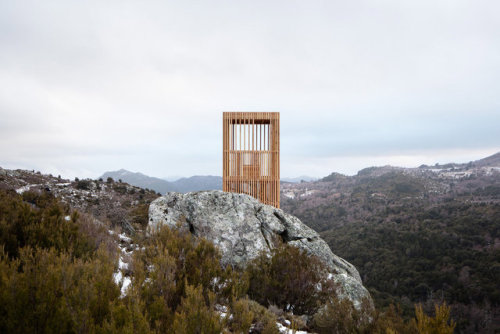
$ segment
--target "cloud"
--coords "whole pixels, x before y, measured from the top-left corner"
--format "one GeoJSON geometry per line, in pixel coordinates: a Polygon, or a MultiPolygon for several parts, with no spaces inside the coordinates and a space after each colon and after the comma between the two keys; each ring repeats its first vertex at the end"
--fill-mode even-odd
{"type": "MultiPolygon", "coordinates": [[[[318,1],[300,2],[168,1],[72,2],[60,0],[48,3],[33,1],[0,3],[0,166],[64,171],[69,176],[99,176],[103,171],[123,167],[159,176],[221,173],[221,124],[222,110],[281,111],[282,175],[328,173],[339,166],[331,161],[355,156],[356,165],[371,165],[373,156],[384,156],[397,165],[399,157],[448,156],[445,152],[493,152],[498,149],[500,134],[494,126],[499,123],[500,24],[496,16],[500,7],[497,1],[421,1],[412,3],[397,1],[318,1]]],[[[410,159],[400,158],[401,165],[410,159]]]]}

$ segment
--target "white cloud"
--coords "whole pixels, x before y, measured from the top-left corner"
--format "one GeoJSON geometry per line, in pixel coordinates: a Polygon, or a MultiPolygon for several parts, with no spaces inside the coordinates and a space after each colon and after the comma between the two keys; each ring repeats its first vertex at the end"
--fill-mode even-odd
{"type": "MultiPolygon", "coordinates": [[[[221,174],[221,117],[224,110],[269,110],[282,112],[282,175],[327,174],[341,165],[330,161],[344,161],[346,156],[366,157],[364,164],[401,162],[433,156],[455,157],[444,152],[462,150],[471,156],[497,148],[500,137],[495,125],[499,123],[500,23],[496,17],[500,7],[497,1],[402,1],[372,1],[250,2],[219,1],[201,2],[130,1],[110,2],[1,2],[0,10],[0,165],[40,169],[47,172],[59,171],[69,176],[97,176],[104,171],[123,167],[159,176],[178,174],[221,174]]],[[[356,157],[350,172],[362,162],[356,157]]]]}

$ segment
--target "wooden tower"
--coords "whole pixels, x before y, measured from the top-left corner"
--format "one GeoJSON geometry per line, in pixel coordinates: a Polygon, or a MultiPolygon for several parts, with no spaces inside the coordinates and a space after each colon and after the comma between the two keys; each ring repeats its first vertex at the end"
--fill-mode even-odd
{"type": "Polygon", "coordinates": [[[223,112],[223,190],[227,192],[245,193],[259,199],[262,203],[272,205],[279,208],[280,204],[279,124],[279,112],[223,112]]]}

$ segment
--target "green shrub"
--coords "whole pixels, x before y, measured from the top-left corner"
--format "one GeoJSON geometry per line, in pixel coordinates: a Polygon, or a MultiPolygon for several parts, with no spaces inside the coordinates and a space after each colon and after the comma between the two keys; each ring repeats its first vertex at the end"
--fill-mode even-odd
{"type": "Polygon", "coordinates": [[[207,304],[203,295],[201,285],[196,288],[188,284],[186,286],[186,297],[183,297],[180,305],[175,315],[172,328],[172,332],[178,334],[192,334],[196,333],[211,334],[217,334],[221,333],[222,327],[221,318],[214,308],[214,303],[215,297],[213,293],[209,293],[208,303],[207,304]]]}
{"type": "Polygon", "coordinates": [[[54,197],[45,193],[40,195],[30,192],[24,193],[22,197],[14,193],[9,193],[2,190],[0,194],[0,243],[11,258],[18,256],[21,248],[27,246],[47,249],[52,247],[61,252],[68,252],[77,257],[85,257],[97,249],[91,237],[81,231],[78,212],[74,212],[70,215],[67,209],[54,197]],[[35,207],[27,203],[36,205],[35,207]],[[24,198],[28,203],[24,202],[24,198]]]}
{"type": "Polygon", "coordinates": [[[252,324],[253,322],[253,329],[256,333],[267,334],[279,334],[276,324],[277,323],[277,319],[275,315],[267,309],[258,303],[252,300],[248,299],[241,300],[242,308],[245,312],[247,310],[253,317],[252,324]]]}
{"type": "Polygon", "coordinates": [[[90,190],[91,188],[91,180],[79,180],[76,185],[76,189],[86,190],[90,190]]]}
{"type": "Polygon", "coordinates": [[[238,298],[246,293],[245,275],[234,271],[229,267],[224,270],[220,263],[221,255],[213,244],[203,239],[196,239],[188,232],[183,232],[166,226],[162,226],[144,241],[144,250],[135,252],[133,264],[133,286],[144,302],[149,318],[151,328],[166,332],[173,324],[174,314],[181,303],[182,298],[186,295],[187,285],[199,288],[208,306],[211,301],[210,296],[215,296],[217,303],[227,305],[229,301],[238,298]]]}
{"type": "Polygon", "coordinates": [[[450,308],[444,303],[441,305],[435,305],[435,313],[434,317],[429,316],[424,313],[421,304],[415,306],[415,310],[416,318],[413,322],[419,334],[451,334],[454,332],[455,324],[454,320],[449,321],[450,315],[450,308]]]}
{"type": "Polygon", "coordinates": [[[351,301],[345,298],[341,299],[333,297],[313,316],[313,326],[316,331],[321,334],[324,333],[349,333],[364,332],[371,321],[370,316],[370,310],[368,309],[357,310],[351,301]]]}
{"type": "Polygon", "coordinates": [[[271,258],[264,253],[259,256],[249,264],[247,270],[250,278],[249,297],[264,305],[274,304],[285,310],[300,314],[314,314],[319,307],[327,301],[329,297],[335,295],[334,281],[327,278],[325,265],[317,258],[309,255],[295,247],[286,244],[272,250],[271,258]]]}

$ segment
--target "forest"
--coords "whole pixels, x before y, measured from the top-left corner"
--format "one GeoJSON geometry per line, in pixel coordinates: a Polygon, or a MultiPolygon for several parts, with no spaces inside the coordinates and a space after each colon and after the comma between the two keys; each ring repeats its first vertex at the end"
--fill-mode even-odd
{"type": "Polygon", "coordinates": [[[434,304],[444,302],[451,306],[451,315],[457,325],[457,332],[470,333],[491,333],[500,330],[500,287],[498,283],[500,275],[500,176],[496,175],[474,175],[461,179],[443,179],[418,170],[407,172],[374,168],[362,170],[357,176],[350,177],[334,174],[316,183],[304,183],[302,187],[315,191],[312,196],[284,200],[283,208],[299,217],[302,221],[318,231],[328,243],[333,252],[354,264],[359,271],[377,306],[383,310],[392,305],[399,305],[404,317],[414,317],[414,303],[421,303],[426,311],[432,310],[434,304]]]}

